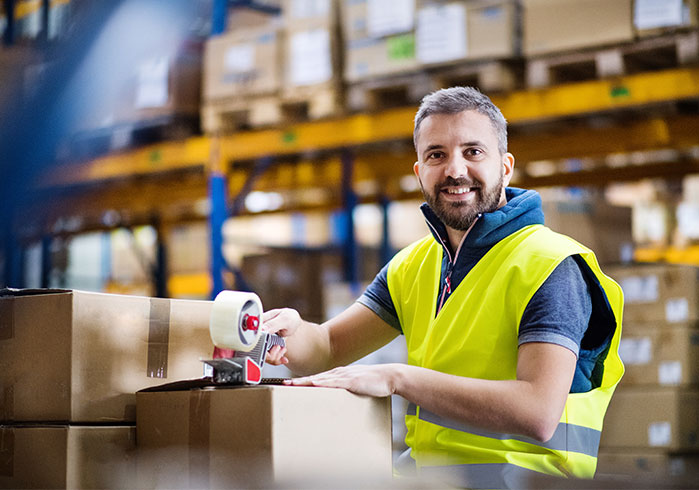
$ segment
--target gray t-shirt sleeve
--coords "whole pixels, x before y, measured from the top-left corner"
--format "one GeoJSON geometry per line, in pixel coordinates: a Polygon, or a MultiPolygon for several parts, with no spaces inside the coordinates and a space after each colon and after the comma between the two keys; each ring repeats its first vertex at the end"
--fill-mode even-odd
{"type": "Polygon", "coordinates": [[[571,255],[561,262],[531,298],[522,316],[519,329],[519,345],[530,342],[541,342],[557,344],[569,349],[578,357],[581,341],[588,327],[592,310],[592,303],[588,286],[580,268],[571,255]]]}
{"type": "Polygon", "coordinates": [[[387,278],[388,264],[386,264],[369,285],[363,294],[357,301],[376,313],[380,318],[388,324],[402,333],[402,329],[399,322],[395,308],[388,289],[387,278]]]}

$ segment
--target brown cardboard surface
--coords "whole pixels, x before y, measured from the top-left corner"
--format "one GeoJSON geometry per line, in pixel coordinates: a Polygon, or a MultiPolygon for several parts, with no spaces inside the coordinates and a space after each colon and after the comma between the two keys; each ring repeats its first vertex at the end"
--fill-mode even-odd
{"type": "Polygon", "coordinates": [[[212,346],[208,331],[211,302],[203,301],[169,300],[74,291],[0,298],[0,304],[11,302],[14,321],[14,337],[0,341],[0,421],[43,421],[104,422],[115,423],[135,420],[135,392],[146,387],[161,384],[166,380],[176,380],[202,376],[203,369],[199,358],[211,356],[212,346]]]}
{"type": "Polygon", "coordinates": [[[522,0],[523,10],[523,53],[529,56],[628,41],[633,39],[631,0],[522,0]]]}
{"type": "Polygon", "coordinates": [[[632,213],[630,208],[609,205],[603,202],[586,202],[550,201],[543,204],[546,225],[553,230],[571,237],[593,250],[600,264],[618,263],[623,262],[624,254],[632,250],[632,213]]]}
{"type": "Polygon", "coordinates": [[[259,386],[243,388],[137,393],[138,416],[137,421],[139,453],[138,474],[140,487],[177,487],[191,485],[210,488],[288,486],[293,488],[325,482],[343,486],[354,482],[375,483],[391,480],[391,433],[390,400],[356,396],[344,390],[321,388],[277,386],[259,386]]]}
{"type": "Polygon", "coordinates": [[[111,426],[105,427],[75,426],[0,426],[0,453],[3,461],[0,465],[0,488],[62,488],[71,489],[94,488],[134,488],[136,483],[135,430],[134,426],[111,426]]]}
{"type": "Polygon", "coordinates": [[[667,386],[686,386],[699,383],[699,330],[692,325],[678,326],[664,325],[660,324],[652,326],[625,328],[620,344],[620,354],[625,367],[625,373],[621,382],[622,386],[660,385],[667,386]]]}
{"type": "Polygon", "coordinates": [[[667,264],[640,264],[632,266],[607,268],[606,273],[617,281],[621,286],[624,292],[624,321],[638,323],[655,323],[662,322],[674,324],[678,324],[699,319],[699,268],[691,266],[686,266],[667,264]]]}
{"type": "Polygon", "coordinates": [[[392,51],[390,45],[396,38],[401,40],[398,44],[408,45],[414,41],[414,34],[409,33],[378,39],[367,38],[345,41],[345,57],[344,76],[347,81],[352,82],[383,76],[410,72],[416,70],[420,65],[415,56],[414,49],[392,51]]]}
{"type": "Polygon", "coordinates": [[[205,45],[204,66],[203,99],[209,101],[247,95],[257,95],[272,94],[279,89],[281,81],[281,41],[279,29],[275,24],[267,25],[236,30],[209,39],[205,45]],[[227,56],[231,49],[240,50],[251,56],[250,65],[242,63],[237,67],[227,67],[227,56]]]}
{"type": "Polygon", "coordinates": [[[699,453],[684,453],[674,454],[663,451],[643,450],[619,451],[603,450],[598,453],[597,476],[608,475],[650,475],[685,476],[694,475],[699,479],[699,453]]]}
{"type": "Polygon", "coordinates": [[[606,414],[599,448],[609,449],[616,448],[652,448],[670,451],[696,451],[699,447],[699,391],[695,389],[669,388],[653,388],[623,387],[616,390],[606,414]]]}

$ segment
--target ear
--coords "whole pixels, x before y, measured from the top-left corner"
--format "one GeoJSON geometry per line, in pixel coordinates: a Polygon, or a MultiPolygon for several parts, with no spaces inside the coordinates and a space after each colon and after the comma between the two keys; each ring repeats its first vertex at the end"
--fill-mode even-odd
{"type": "Polygon", "coordinates": [[[502,163],[504,168],[503,177],[504,185],[508,187],[512,178],[514,169],[515,161],[514,155],[508,152],[503,155],[502,159],[502,163]]]}
{"type": "Polygon", "coordinates": [[[420,177],[419,174],[419,163],[420,162],[416,161],[413,166],[413,170],[415,174],[418,178],[420,177]]]}

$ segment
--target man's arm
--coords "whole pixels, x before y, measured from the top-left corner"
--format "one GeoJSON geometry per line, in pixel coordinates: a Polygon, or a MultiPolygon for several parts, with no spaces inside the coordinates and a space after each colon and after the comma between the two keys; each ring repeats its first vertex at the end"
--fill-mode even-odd
{"type": "Polygon", "coordinates": [[[399,364],[392,364],[369,366],[352,366],[334,369],[325,373],[290,381],[295,385],[308,385],[344,388],[359,394],[377,396],[400,395],[424,409],[446,418],[476,427],[503,433],[516,433],[544,441],[550,439],[558,423],[569,392],[575,367],[576,357],[568,348],[553,344],[532,342],[520,346],[518,355],[517,380],[484,380],[451,375],[424,368],[399,364]]]}
{"type": "Polygon", "coordinates": [[[263,325],[267,331],[285,336],[286,349],[275,347],[268,355],[267,362],[274,364],[285,364],[295,374],[304,375],[316,373],[342,365],[351,363],[378,349],[392,340],[400,333],[386,323],[376,314],[361,304],[355,303],[342,313],[322,324],[316,324],[302,320],[296,311],[289,309],[271,310],[263,314],[263,325]]]}

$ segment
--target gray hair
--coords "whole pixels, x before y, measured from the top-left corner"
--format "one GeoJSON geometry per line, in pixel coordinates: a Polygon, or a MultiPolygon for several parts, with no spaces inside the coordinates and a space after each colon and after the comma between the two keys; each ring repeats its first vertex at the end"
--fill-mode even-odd
{"type": "Polygon", "coordinates": [[[456,114],[468,110],[474,110],[490,119],[496,132],[498,143],[498,148],[501,154],[505,154],[507,150],[507,123],[500,109],[493,104],[491,100],[477,89],[472,87],[463,87],[457,86],[436,91],[423,97],[415,117],[413,139],[417,149],[417,136],[419,128],[424,119],[433,114],[456,114]]]}

